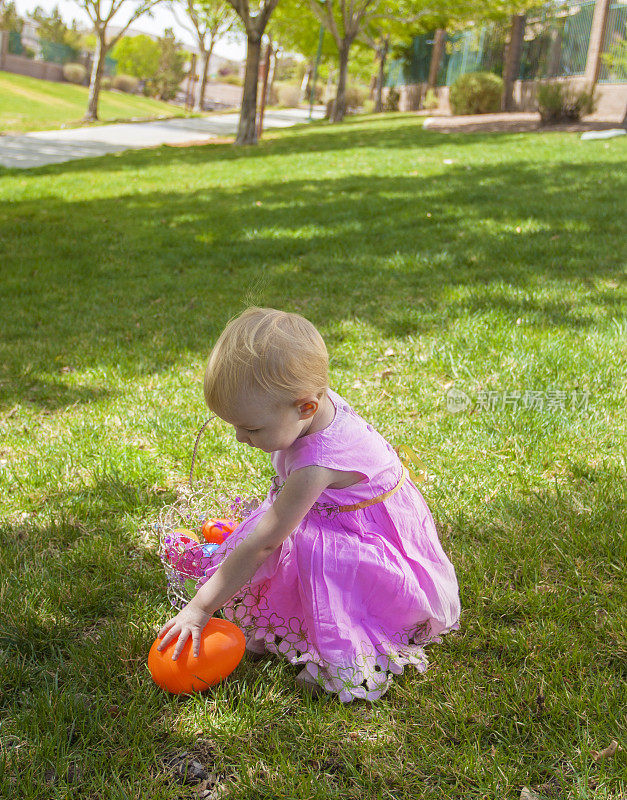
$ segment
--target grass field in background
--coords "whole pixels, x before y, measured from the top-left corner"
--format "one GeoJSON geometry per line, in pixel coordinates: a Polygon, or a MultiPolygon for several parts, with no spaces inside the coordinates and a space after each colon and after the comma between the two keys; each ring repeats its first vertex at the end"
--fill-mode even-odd
{"type": "MultiPolygon", "coordinates": [[[[53,82],[0,71],[0,133],[20,133],[29,131],[55,129],[62,126],[73,127],[80,125],[87,108],[88,88],[68,83],[53,82]]],[[[101,90],[99,104],[99,123],[115,120],[127,120],[133,117],[149,118],[162,115],[173,116],[185,116],[185,110],[177,106],[150,98],[105,90],[101,90]]]]}
{"type": "MultiPolygon", "coordinates": [[[[163,759],[184,749],[214,773],[227,798],[518,799],[524,786],[545,798],[623,798],[626,751],[596,758],[615,739],[624,747],[626,632],[625,608],[627,297],[624,226],[626,142],[581,141],[577,134],[443,135],[423,131],[414,115],[395,115],[277,131],[255,149],[220,145],[137,151],[25,171],[0,170],[1,330],[0,343],[0,569],[3,574],[0,657],[4,677],[0,708],[0,796],[26,798],[188,799],[199,795],[170,778],[163,759]],[[172,614],[149,526],[187,477],[195,434],[205,418],[201,379],[209,349],[229,318],[251,303],[301,312],[320,329],[330,352],[331,386],[393,444],[407,443],[424,458],[431,477],[422,489],[461,584],[462,628],[427,650],[432,666],[423,676],[408,668],[375,705],[302,698],[293,681],[300,668],[271,656],[254,663],[246,658],[226,681],[200,696],[171,698],[151,683],[146,656],[158,629],[172,614]],[[471,398],[466,410],[447,411],[447,391],[453,387],[471,398]],[[525,408],[513,402],[514,391],[540,391],[543,404],[525,408]],[[479,402],[491,390],[498,398],[493,410],[479,402]]],[[[268,455],[237,443],[232,428],[215,420],[200,442],[197,477],[235,495],[269,484],[273,473],[268,455]]]]}

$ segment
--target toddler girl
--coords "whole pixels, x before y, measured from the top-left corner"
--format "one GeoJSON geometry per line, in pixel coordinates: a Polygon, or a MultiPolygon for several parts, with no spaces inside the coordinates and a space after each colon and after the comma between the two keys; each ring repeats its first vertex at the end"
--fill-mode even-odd
{"type": "Polygon", "coordinates": [[[431,512],[393,447],[328,385],[328,353],[321,335],[309,321],[298,314],[252,306],[228,323],[210,354],[203,385],[208,408],[235,428],[236,440],[269,453],[276,475],[267,496],[215,551],[191,601],[162,627],[160,649],[178,637],[173,657],[177,658],[190,635],[197,655],[201,631],[218,608],[245,632],[248,650],[259,654],[268,651],[303,667],[296,680],[306,691],[337,693],[343,703],[358,698],[374,701],[387,692],[393,678],[409,663],[423,673],[428,663],[422,646],[459,627],[460,605],[455,571],[440,544],[431,512]]]}

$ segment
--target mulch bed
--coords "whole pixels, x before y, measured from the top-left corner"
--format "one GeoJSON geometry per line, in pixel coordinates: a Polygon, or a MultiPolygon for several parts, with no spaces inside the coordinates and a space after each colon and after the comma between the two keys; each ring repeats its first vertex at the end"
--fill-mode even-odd
{"type": "Polygon", "coordinates": [[[579,132],[594,130],[604,130],[621,127],[621,121],[615,120],[589,118],[576,123],[541,126],[539,113],[533,112],[509,112],[488,114],[456,116],[431,116],[426,118],[424,124],[425,130],[443,133],[481,133],[541,131],[546,132],[556,131],[579,132]]]}

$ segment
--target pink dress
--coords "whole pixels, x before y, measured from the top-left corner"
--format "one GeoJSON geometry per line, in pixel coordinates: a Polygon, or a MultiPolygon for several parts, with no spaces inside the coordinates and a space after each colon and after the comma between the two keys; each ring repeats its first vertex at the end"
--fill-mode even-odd
{"type": "Polygon", "coordinates": [[[432,516],[420,492],[409,478],[394,448],[335,391],[327,390],[337,413],[326,429],[299,437],[288,449],[270,454],[277,475],[267,496],[210,557],[210,565],[196,586],[204,584],[227,554],[252,531],[292,471],[312,464],[340,470],[361,472],[362,481],[344,489],[326,489],[295,530],[260,567],[253,577],[223,608],[224,616],[242,628],[249,644],[264,642],[268,651],[287,658],[293,664],[303,664],[314,679],[345,703],[357,698],[376,700],[386,693],[395,674],[401,674],[408,663],[422,672],[429,666],[422,646],[459,627],[460,603],[455,570],[441,547],[432,516]],[[405,474],[404,484],[387,499],[354,511],[342,511],[338,508],[376,497],[394,488],[405,474]]]}

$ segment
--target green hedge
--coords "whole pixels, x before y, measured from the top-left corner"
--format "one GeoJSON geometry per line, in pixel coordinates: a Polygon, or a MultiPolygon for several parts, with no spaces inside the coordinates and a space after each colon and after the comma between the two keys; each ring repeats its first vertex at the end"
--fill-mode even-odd
{"type": "Polygon", "coordinates": [[[503,80],[495,74],[486,72],[477,72],[462,74],[450,88],[449,101],[453,113],[462,115],[467,114],[477,114],[498,112],[501,108],[501,99],[503,91],[503,80]]]}

